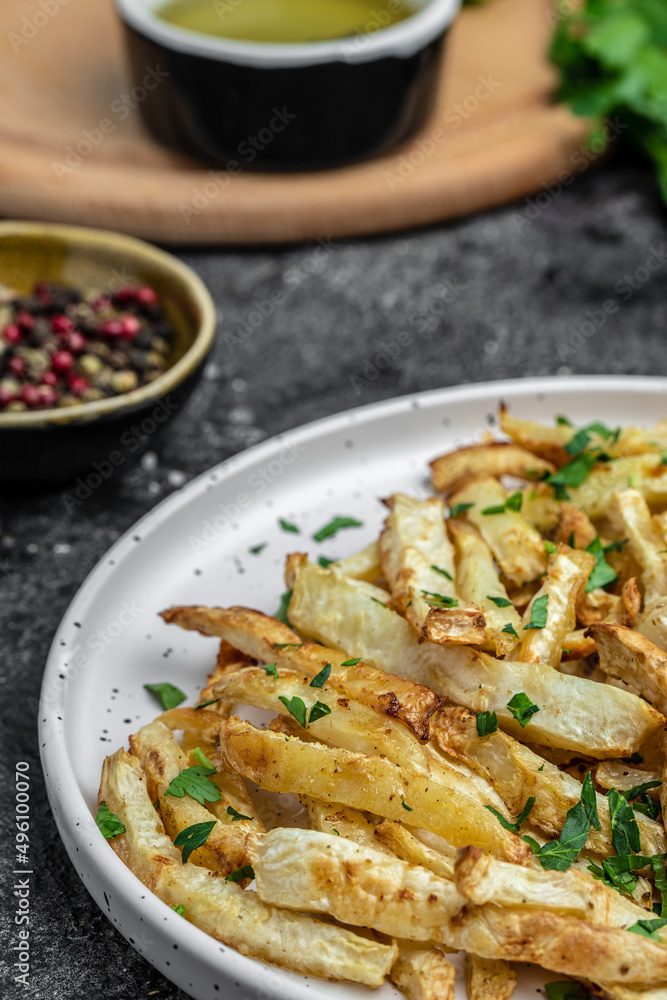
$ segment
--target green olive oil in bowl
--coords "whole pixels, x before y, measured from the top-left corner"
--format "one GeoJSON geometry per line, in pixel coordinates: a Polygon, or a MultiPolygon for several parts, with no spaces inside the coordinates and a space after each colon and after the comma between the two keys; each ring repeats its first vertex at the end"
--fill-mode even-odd
{"type": "Polygon", "coordinates": [[[155,10],[155,14],[168,23],[192,31],[221,38],[263,43],[285,44],[321,42],[374,32],[405,20],[416,12],[416,8],[407,0],[168,0],[155,10]]]}

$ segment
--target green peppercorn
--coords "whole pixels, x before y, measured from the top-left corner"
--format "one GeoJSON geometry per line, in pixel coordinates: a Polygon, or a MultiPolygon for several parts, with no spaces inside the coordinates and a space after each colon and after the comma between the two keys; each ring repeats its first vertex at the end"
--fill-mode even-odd
{"type": "Polygon", "coordinates": [[[111,379],[111,386],[116,393],[120,394],[131,391],[137,387],[138,383],[138,377],[135,371],[127,369],[114,373],[111,379]]]}

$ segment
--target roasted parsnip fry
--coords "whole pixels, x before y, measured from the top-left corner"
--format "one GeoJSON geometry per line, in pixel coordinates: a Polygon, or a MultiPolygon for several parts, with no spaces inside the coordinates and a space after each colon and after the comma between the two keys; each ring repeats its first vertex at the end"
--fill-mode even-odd
{"type": "Polygon", "coordinates": [[[312,643],[305,642],[288,627],[258,611],[236,607],[228,609],[200,607],[177,607],[161,613],[165,621],[209,635],[225,636],[235,646],[257,659],[267,663],[275,661],[278,667],[300,671],[313,678],[330,662],[332,668],[328,683],[344,696],[354,698],[408,724],[421,739],[428,739],[430,718],[440,705],[440,699],[434,691],[401,676],[389,674],[361,662],[349,662],[347,654],[312,643]]]}
{"type": "Polygon", "coordinates": [[[523,632],[517,658],[524,662],[548,664],[557,669],[566,637],[576,626],[576,601],[584,588],[595,563],[595,557],[589,553],[562,545],[550,561],[547,575],[541,587],[528,606],[523,617],[523,632]],[[545,603],[546,596],[546,624],[542,627],[531,627],[535,602],[545,603]]]}
{"type": "Polygon", "coordinates": [[[301,796],[300,801],[308,811],[309,829],[335,836],[343,837],[361,846],[366,846],[385,854],[390,857],[396,857],[395,852],[375,838],[375,826],[366,814],[339,803],[325,803],[307,796],[301,796]]]}
{"type": "Polygon", "coordinates": [[[308,912],[324,912],[347,924],[370,927],[385,934],[414,941],[428,941],[447,944],[443,930],[461,908],[463,901],[451,882],[439,878],[430,871],[344,839],[313,831],[278,828],[254,840],[249,850],[259,898],[276,905],[308,912]]]}
{"type": "Polygon", "coordinates": [[[516,975],[509,963],[501,959],[485,959],[469,953],[466,958],[468,1000],[510,1000],[516,986],[516,975]]]}
{"type": "MultiPolygon", "coordinates": [[[[568,811],[581,797],[581,782],[502,731],[479,737],[474,716],[462,708],[448,707],[439,714],[433,733],[442,747],[481,771],[495,787],[512,815],[518,815],[530,796],[536,799],[530,814],[530,821],[552,837],[560,835],[568,811]]],[[[587,843],[588,849],[606,855],[612,852],[612,834],[607,803],[602,795],[598,794],[597,801],[601,831],[591,829],[587,843]]],[[[662,825],[639,813],[636,817],[640,829],[642,848],[648,855],[667,851],[667,842],[662,825]]]]}
{"type": "Polygon", "coordinates": [[[440,877],[451,881],[454,876],[454,866],[456,858],[457,849],[451,846],[447,854],[442,853],[425,844],[415,836],[413,832],[402,823],[389,820],[385,820],[374,828],[374,835],[378,844],[390,849],[393,854],[412,864],[421,865],[440,877]]]}
{"type": "Polygon", "coordinates": [[[402,943],[399,948],[399,956],[390,973],[390,979],[403,993],[410,1000],[454,1000],[455,992],[455,970],[452,964],[439,949],[411,946],[407,943],[402,943]]]}
{"type": "Polygon", "coordinates": [[[659,454],[643,454],[635,456],[618,458],[614,461],[597,464],[581,486],[568,489],[570,502],[581,509],[594,521],[605,516],[609,508],[613,494],[626,488],[629,481],[635,482],[635,487],[644,497],[649,504],[664,505],[667,501],[667,466],[663,465],[659,454]]]}
{"type": "Polygon", "coordinates": [[[478,608],[462,605],[456,590],[453,548],[445,530],[444,502],[436,498],[421,500],[401,494],[395,494],[385,502],[390,509],[379,543],[384,575],[389,584],[394,604],[405,616],[418,633],[424,632],[431,641],[464,644],[479,644],[485,641],[485,618],[478,608]],[[436,620],[429,629],[432,618],[436,620]]]}
{"type": "Polygon", "coordinates": [[[643,700],[627,692],[578,677],[566,675],[542,665],[499,660],[466,647],[451,647],[419,642],[414,630],[397,614],[360,595],[352,583],[303,559],[299,563],[289,614],[302,634],[345,650],[348,655],[363,657],[367,663],[406,675],[475,712],[495,710],[505,730],[553,747],[573,750],[599,759],[628,756],[664,723],[664,717],[643,700]],[[528,730],[523,730],[505,707],[513,695],[523,691],[541,710],[530,719],[528,730]]]}
{"type": "Polygon", "coordinates": [[[586,636],[586,629],[579,629],[570,632],[564,637],[561,650],[561,661],[581,660],[591,655],[596,652],[596,648],[595,640],[591,637],[586,636]]]}
{"type": "Polygon", "coordinates": [[[431,461],[432,481],[435,490],[446,495],[455,489],[460,482],[479,475],[489,475],[498,478],[504,475],[530,480],[538,480],[545,474],[555,472],[555,467],[549,462],[516,445],[506,442],[493,442],[463,447],[447,453],[431,461]]]}
{"type": "Polygon", "coordinates": [[[594,879],[586,872],[573,869],[564,872],[547,871],[537,868],[523,868],[494,859],[473,847],[460,852],[455,871],[456,886],[460,894],[476,905],[490,903],[509,908],[553,911],[578,918],[601,926],[624,928],[646,918],[646,911],[632,900],[610,887],[594,879]]]}
{"type": "Polygon", "coordinates": [[[662,780],[661,772],[640,769],[619,760],[609,760],[598,763],[594,772],[596,784],[605,789],[615,788],[620,791],[626,791],[645,782],[656,780],[662,780]]]}
{"type": "Polygon", "coordinates": [[[395,765],[380,757],[362,755],[257,729],[233,717],[223,723],[221,739],[226,765],[267,790],[310,796],[328,802],[341,802],[348,806],[399,821],[408,816],[413,824],[441,834],[456,847],[472,843],[518,863],[530,863],[530,850],[517,836],[501,829],[495,817],[478,802],[456,790],[445,788],[422,773],[395,765]]]}
{"type": "Polygon", "coordinates": [[[264,829],[253,811],[243,814],[252,818],[232,823],[232,816],[225,811],[230,803],[222,798],[205,806],[186,794],[181,798],[166,793],[172,780],[182,771],[196,764],[179,746],[166,725],[155,720],[130,738],[132,752],[138,758],[146,773],[149,792],[159,803],[160,814],[168,834],[174,839],[178,833],[195,824],[215,819],[216,823],[205,844],[192,852],[193,862],[225,875],[246,864],[248,836],[252,830],[264,829]]]}
{"type": "Polygon", "coordinates": [[[610,983],[606,982],[594,983],[582,977],[578,979],[593,996],[602,998],[602,1000],[667,1000],[667,987],[656,987],[649,989],[631,989],[618,983],[610,983]]]}
{"type": "Polygon", "coordinates": [[[120,750],[104,761],[99,797],[124,824],[126,832],[110,840],[111,847],[142,882],[169,906],[184,905],[186,918],[207,933],[244,954],[305,974],[327,978],[349,980],[373,987],[381,986],[397,957],[398,949],[357,935],[343,928],[286,910],[280,910],[261,901],[256,893],[249,892],[189,862],[182,864],[181,854],[165,834],[161,819],[152,806],[138,759],[120,750]]]}
{"type": "Polygon", "coordinates": [[[641,581],[644,592],[644,601],[647,606],[651,605],[654,601],[667,595],[667,560],[664,540],[652,517],[646,500],[638,489],[629,488],[613,494],[607,513],[621,536],[627,538],[630,551],[642,569],[641,581]]]}
{"type": "Polygon", "coordinates": [[[667,651],[667,596],[654,601],[650,606],[645,608],[637,618],[635,628],[639,632],[664,651],[667,651]]]}
{"type": "Polygon", "coordinates": [[[543,540],[538,531],[518,511],[504,507],[509,496],[497,480],[489,476],[470,480],[450,498],[450,504],[471,504],[464,515],[478,530],[492,551],[504,576],[516,586],[520,586],[541,576],[546,571],[547,559],[543,540]],[[499,513],[483,513],[497,508],[499,513]]]}
{"type": "Polygon", "coordinates": [[[559,467],[567,464],[571,457],[565,450],[565,446],[572,438],[575,432],[573,428],[565,424],[558,424],[554,426],[548,426],[516,417],[510,414],[505,406],[501,405],[499,409],[499,421],[501,430],[506,434],[517,444],[528,451],[559,467]]]}
{"type": "Polygon", "coordinates": [[[608,675],[619,678],[636,688],[643,696],[661,712],[667,712],[667,653],[661,649],[640,633],[624,626],[607,623],[599,623],[588,627],[586,634],[594,638],[597,644],[599,655],[599,666],[608,675]]]}
{"type": "Polygon", "coordinates": [[[556,534],[554,540],[577,549],[585,549],[599,534],[586,514],[568,502],[561,502],[559,506],[559,519],[556,534]]]}
{"type": "Polygon", "coordinates": [[[359,552],[343,559],[337,560],[332,563],[340,572],[351,578],[365,581],[374,584],[382,575],[379,545],[376,539],[359,552]]]}
{"type": "MultiPolygon", "coordinates": [[[[255,660],[235,649],[222,638],[214,670],[208,676],[208,684],[202,689],[198,701],[200,705],[211,701],[216,698],[212,693],[212,689],[215,682],[226,674],[255,664],[255,660]]],[[[217,700],[206,709],[228,718],[235,706],[221,700],[217,700]]]]}
{"type": "Polygon", "coordinates": [[[667,946],[618,928],[601,927],[577,918],[545,911],[507,908],[491,904],[465,907],[450,923],[448,929],[448,944],[485,957],[535,963],[557,973],[594,980],[634,984],[649,987],[667,982],[667,946]]]}
{"type": "Polygon", "coordinates": [[[448,526],[454,542],[457,590],[463,600],[480,608],[485,617],[487,646],[499,656],[510,653],[517,641],[513,636],[504,630],[509,623],[520,635],[521,621],[519,614],[509,600],[507,592],[498,575],[491,551],[486,543],[472,525],[461,519],[449,519],[448,526]]]}

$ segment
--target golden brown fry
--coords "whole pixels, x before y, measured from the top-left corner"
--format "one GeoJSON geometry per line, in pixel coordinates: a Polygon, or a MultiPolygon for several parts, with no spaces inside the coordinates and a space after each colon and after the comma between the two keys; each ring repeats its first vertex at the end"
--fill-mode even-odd
{"type": "Polygon", "coordinates": [[[233,648],[229,643],[222,639],[220,645],[214,670],[208,676],[208,684],[202,689],[197,704],[204,704],[213,700],[213,704],[207,705],[207,709],[227,718],[234,710],[233,704],[224,702],[216,699],[212,692],[215,682],[227,674],[246,667],[255,665],[256,661],[252,658],[233,648]]]}
{"type": "Polygon", "coordinates": [[[509,963],[501,959],[485,959],[473,954],[468,954],[466,959],[468,1000],[510,1000],[516,986],[516,975],[509,963]]]}
{"type": "Polygon", "coordinates": [[[378,844],[390,849],[392,853],[411,864],[420,865],[428,869],[440,877],[452,881],[454,874],[454,866],[456,858],[457,850],[453,845],[446,845],[450,848],[446,854],[436,850],[419,840],[412,831],[402,823],[390,820],[384,820],[374,828],[374,835],[378,844]]]}
{"type": "Polygon", "coordinates": [[[605,927],[627,928],[639,920],[645,919],[646,911],[626,896],[590,876],[587,872],[571,869],[563,872],[543,870],[539,868],[520,868],[490,857],[475,847],[460,852],[455,869],[455,882],[459,893],[476,905],[491,903],[512,909],[524,908],[549,911],[571,916],[605,927]]]}
{"type": "Polygon", "coordinates": [[[208,802],[208,808],[186,794],[181,798],[167,792],[172,781],[182,771],[196,763],[179,746],[166,725],[158,720],[145,726],[130,738],[132,753],[138,758],[146,773],[150,795],[159,801],[160,814],[168,833],[172,838],[194,824],[215,820],[215,824],[205,844],[191,853],[194,863],[225,875],[246,864],[248,838],[252,830],[263,829],[253,812],[245,814],[252,818],[234,822],[226,810],[229,803],[221,798],[216,802],[208,802]]]}
{"type": "Polygon", "coordinates": [[[643,696],[661,712],[667,712],[667,654],[661,649],[640,633],[622,626],[608,623],[599,623],[589,627],[586,633],[594,638],[597,644],[599,655],[599,666],[608,675],[619,678],[636,688],[643,696]]]}
{"type": "MultiPolygon", "coordinates": [[[[536,800],[529,819],[552,837],[560,835],[568,810],[580,800],[582,783],[507,734],[499,731],[484,737],[478,736],[475,717],[462,708],[448,707],[439,714],[433,733],[442,747],[476,768],[492,783],[513,816],[518,815],[530,796],[535,796],[536,800]]],[[[612,835],[607,804],[602,796],[598,794],[597,800],[601,831],[591,829],[587,843],[588,849],[607,855],[612,851],[612,835]]],[[[642,850],[648,854],[661,853],[667,850],[667,840],[661,825],[645,816],[638,814],[637,819],[641,834],[642,850]]]]}
{"type": "Polygon", "coordinates": [[[161,613],[165,621],[209,635],[227,636],[233,645],[259,660],[267,663],[276,662],[277,666],[300,671],[313,678],[329,663],[332,667],[329,683],[344,696],[352,697],[406,723],[423,740],[428,739],[430,718],[440,705],[440,699],[435,692],[404,677],[378,670],[360,661],[350,663],[347,654],[313,643],[305,642],[287,626],[260,612],[236,606],[229,609],[198,607],[177,607],[161,613]]]}
{"type": "Polygon", "coordinates": [[[581,486],[568,489],[570,502],[581,509],[594,521],[605,516],[609,508],[613,494],[626,488],[629,481],[635,482],[636,487],[650,505],[664,505],[667,501],[667,466],[663,465],[659,454],[642,454],[635,456],[618,458],[617,461],[601,463],[596,466],[581,486]]]}
{"type": "Polygon", "coordinates": [[[511,443],[494,441],[490,443],[466,446],[447,453],[431,461],[432,481],[435,490],[447,495],[456,489],[460,482],[478,475],[490,475],[497,478],[506,475],[529,480],[538,480],[546,473],[553,473],[556,469],[551,463],[543,460],[525,449],[511,443]]]}
{"type": "Polygon", "coordinates": [[[411,946],[406,942],[399,947],[399,956],[390,973],[390,979],[404,994],[410,1000],[454,1000],[455,992],[455,968],[439,949],[411,946]]]}
{"type": "Polygon", "coordinates": [[[250,847],[250,857],[260,898],[275,905],[307,912],[326,912],[345,924],[369,927],[393,937],[444,944],[443,928],[460,909],[463,902],[453,885],[423,868],[383,854],[345,839],[313,831],[277,828],[267,834],[254,839],[250,847]]]}
{"type": "Polygon", "coordinates": [[[584,549],[594,541],[598,533],[590,520],[584,512],[567,502],[560,502],[559,507],[559,518],[557,530],[554,540],[580,550],[584,549]]]}
{"type": "Polygon", "coordinates": [[[554,426],[547,426],[531,421],[521,419],[511,415],[505,405],[501,404],[499,411],[499,421],[501,430],[506,434],[518,445],[546,461],[560,467],[566,464],[571,460],[571,456],[565,451],[565,446],[571,439],[575,432],[572,427],[564,424],[558,424],[554,426]]]}
{"type": "Polygon", "coordinates": [[[567,634],[563,639],[561,651],[561,661],[570,661],[583,659],[595,653],[597,648],[595,641],[592,637],[587,637],[584,629],[578,629],[567,634]]]}
{"type": "Polygon", "coordinates": [[[361,846],[370,847],[393,858],[396,854],[387,846],[375,839],[375,826],[368,816],[364,813],[346,806],[340,803],[325,803],[307,796],[301,796],[300,801],[308,811],[309,829],[335,836],[343,837],[361,846]]]}
{"type": "Polygon", "coordinates": [[[361,551],[343,559],[337,560],[332,563],[340,572],[351,578],[368,582],[373,584],[382,577],[379,544],[377,540],[372,542],[361,551]]]}
{"type": "Polygon", "coordinates": [[[472,479],[454,493],[450,499],[451,504],[471,504],[463,516],[476,527],[493,553],[505,577],[516,586],[520,586],[544,574],[547,566],[547,557],[541,535],[520,512],[504,508],[502,512],[484,514],[483,511],[504,507],[508,494],[496,479],[489,476],[472,479]]]}
{"type": "Polygon", "coordinates": [[[615,788],[622,792],[648,781],[657,780],[662,780],[661,772],[655,771],[640,769],[620,760],[609,760],[601,762],[596,766],[594,774],[596,783],[601,787],[607,789],[615,788]]]}
{"type": "Polygon", "coordinates": [[[363,657],[366,663],[404,673],[475,712],[495,710],[504,729],[533,741],[599,758],[628,756],[665,722],[663,716],[635,694],[574,676],[568,676],[543,665],[496,659],[484,653],[465,647],[453,647],[419,642],[413,630],[399,615],[360,594],[352,583],[301,558],[289,610],[294,622],[309,637],[346,650],[349,655],[363,657]],[[506,707],[513,694],[523,691],[541,710],[530,719],[529,730],[522,730],[506,707]]]}
{"type": "Polygon", "coordinates": [[[104,761],[99,797],[124,824],[126,832],[110,840],[111,847],[142,882],[169,906],[184,905],[186,919],[239,952],[300,973],[334,979],[345,979],[373,987],[380,986],[397,958],[398,949],[357,935],[345,929],[299,914],[273,907],[261,901],[256,893],[249,892],[189,862],[182,864],[181,855],[165,834],[161,819],[152,807],[138,760],[121,749],[104,761]]]}
{"type": "Polygon", "coordinates": [[[659,530],[652,518],[650,510],[644,497],[638,489],[629,488],[613,494],[608,510],[608,514],[620,535],[628,539],[628,548],[642,570],[641,581],[644,592],[644,599],[647,606],[667,595],[667,557],[665,553],[665,543],[659,530]]]}
{"type": "Polygon", "coordinates": [[[575,609],[578,597],[586,585],[589,575],[595,564],[595,557],[589,553],[562,545],[550,561],[546,579],[524,613],[522,638],[517,657],[524,662],[548,664],[557,669],[561,659],[561,652],[568,634],[574,630],[576,623],[575,609]],[[534,602],[547,598],[546,623],[542,628],[528,628],[532,621],[534,602]]]}
{"type": "Polygon", "coordinates": [[[399,821],[408,816],[413,824],[441,834],[457,847],[473,843],[519,863],[529,863],[531,855],[527,845],[514,835],[502,829],[493,815],[478,802],[456,790],[450,789],[409,768],[399,767],[380,757],[361,755],[256,729],[233,717],[222,724],[221,739],[226,765],[267,790],[312,796],[326,802],[341,802],[348,806],[399,821]]]}
{"type": "Polygon", "coordinates": [[[456,563],[456,583],[458,592],[464,601],[480,608],[484,615],[486,631],[486,648],[500,656],[510,653],[517,641],[513,636],[504,630],[509,623],[519,635],[521,626],[520,616],[512,604],[507,604],[508,594],[498,575],[491,551],[486,543],[472,525],[461,519],[454,518],[448,521],[449,530],[454,542],[456,563]]]}

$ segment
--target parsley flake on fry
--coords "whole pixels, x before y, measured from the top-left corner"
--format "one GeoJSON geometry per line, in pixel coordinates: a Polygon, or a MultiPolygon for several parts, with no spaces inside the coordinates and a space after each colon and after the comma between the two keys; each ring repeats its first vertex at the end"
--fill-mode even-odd
{"type": "Polygon", "coordinates": [[[178,688],[170,683],[143,684],[144,689],[150,692],[160,703],[165,711],[175,708],[185,700],[187,696],[178,688]]]}
{"type": "Polygon", "coordinates": [[[540,711],[539,707],[531,701],[524,692],[517,692],[507,704],[507,707],[516,720],[518,721],[522,728],[525,728],[533,715],[540,711]]]}
{"type": "Polygon", "coordinates": [[[96,825],[105,838],[109,840],[117,836],[126,832],[126,828],[120,819],[112,812],[103,800],[99,806],[95,818],[96,825]]]}
{"type": "Polygon", "coordinates": [[[216,823],[216,819],[211,821],[194,824],[178,833],[174,840],[174,846],[182,848],[182,863],[185,864],[188,860],[192,852],[205,844],[210,834],[216,823]]]}

